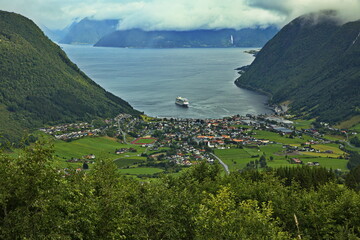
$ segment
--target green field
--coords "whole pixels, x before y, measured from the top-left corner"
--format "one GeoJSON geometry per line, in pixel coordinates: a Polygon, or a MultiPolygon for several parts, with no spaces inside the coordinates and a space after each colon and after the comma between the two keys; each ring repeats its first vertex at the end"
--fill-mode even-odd
{"type": "Polygon", "coordinates": [[[275,153],[280,153],[284,150],[281,144],[270,144],[268,145],[260,146],[260,150],[264,153],[265,153],[266,156],[269,156],[275,153]]]}
{"type": "Polygon", "coordinates": [[[349,129],[357,131],[360,131],[360,115],[358,115],[340,123],[339,125],[335,126],[336,128],[343,129],[349,129]]]}
{"type": "MultiPolygon", "coordinates": [[[[308,162],[319,162],[321,167],[322,166],[328,168],[332,168],[333,170],[337,169],[340,169],[344,171],[347,171],[347,164],[348,160],[342,159],[333,158],[321,157],[317,157],[302,155],[298,155],[300,156],[293,156],[299,158],[305,164],[308,162]]],[[[294,165],[296,164],[292,164],[290,165],[294,165]]]]}
{"type": "MultiPolygon", "coordinates": [[[[259,160],[259,157],[252,158],[250,154],[248,153],[249,149],[246,148],[242,149],[234,149],[216,150],[215,153],[220,159],[224,161],[224,163],[228,165],[230,171],[234,171],[242,169],[251,161],[259,160]]],[[[268,166],[272,167],[289,166],[289,162],[285,158],[285,156],[274,156],[274,161],[269,161],[269,157],[271,156],[270,152],[276,152],[280,149],[278,145],[272,146],[266,146],[262,148],[260,152],[258,152],[259,156],[263,155],[265,153],[266,159],[267,157],[267,162],[268,166]]]]}
{"type": "Polygon", "coordinates": [[[157,140],[154,138],[140,138],[136,140],[132,143],[135,144],[151,144],[155,142],[157,140]]]}
{"type": "Polygon", "coordinates": [[[163,172],[163,170],[158,168],[152,168],[140,167],[138,168],[133,168],[119,169],[119,172],[123,174],[138,175],[150,175],[163,172]]]}
{"type": "Polygon", "coordinates": [[[269,145],[261,146],[258,148],[253,148],[233,149],[215,150],[215,154],[228,165],[230,171],[234,171],[242,169],[251,161],[259,160],[260,156],[264,155],[267,160],[267,165],[274,168],[286,166],[296,166],[298,165],[288,163],[290,158],[298,158],[303,161],[304,165],[308,162],[319,162],[321,166],[328,168],[336,169],[340,169],[347,172],[347,160],[335,158],[344,152],[334,146],[337,144],[325,145],[315,145],[320,149],[333,150],[335,154],[313,153],[307,153],[308,155],[303,154],[299,155],[291,155],[287,156],[283,151],[284,150],[281,144],[273,144],[269,145]],[[255,155],[259,155],[259,157],[250,157],[255,155]],[[273,160],[270,160],[270,156],[272,156],[273,160]]]}
{"type": "Polygon", "coordinates": [[[359,133],[360,133],[360,124],[356,124],[356,125],[350,128],[350,129],[359,133]]]}
{"type": "MultiPolygon", "coordinates": [[[[114,139],[106,137],[89,137],[67,142],[56,140],[54,143],[55,158],[59,166],[63,167],[64,166],[68,167],[69,163],[65,161],[72,158],[82,158],[82,156],[90,154],[94,154],[96,157],[95,162],[97,158],[98,159],[117,159],[123,157],[136,157],[144,151],[146,150],[139,146],[127,144],[122,144],[118,142],[114,139]],[[130,147],[137,149],[137,152],[133,153],[128,152],[120,155],[115,154],[115,150],[119,148],[132,148],[130,147]]],[[[69,166],[74,165],[71,162],[69,166]]],[[[80,164],[75,164],[77,166],[80,164]]]]}
{"type": "Polygon", "coordinates": [[[280,158],[278,159],[274,158],[276,159],[272,161],[267,161],[267,165],[270,167],[274,168],[285,167],[294,167],[298,165],[294,164],[290,164],[289,161],[284,158],[280,158]]]}
{"type": "Polygon", "coordinates": [[[252,136],[258,139],[265,139],[276,142],[285,144],[294,145],[299,145],[302,143],[304,143],[312,139],[310,136],[305,135],[304,134],[302,138],[295,137],[297,138],[290,138],[287,136],[282,136],[279,134],[274,132],[259,130],[255,130],[252,132],[257,133],[252,136]]]}
{"type": "Polygon", "coordinates": [[[307,155],[308,155],[324,157],[337,158],[337,157],[346,155],[347,154],[338,148],[340,147],[336,144],[328,144],[324,145],[322,144],[318,144],[316,145],[312,145],[312,149],[313,148],[317,150],[319,150],[323,153],[307,152],[305,152],[302,154],[307,155]],[[334,153],[324,153],[322,152],[326,151],[329,150],[333,152],[334,153]]]}
{"type": "Polygon", "coordinates": [[[234,171],[236,170],[243,169],[249,161],[255,160],[255,158],[251,158],[251,156],[246,150],[242,149],[236,149],[238,148],[234,149],[223,149],[225,150],[219,149],[215,150],[215,155],[217,155],[224,163],[228,165],[230,171],[234,171]]]}
{"type": "Polygon", "coordinates": [[[345,140],[346,138],[346,137],[338,135],[324,135],[324,138],[329,140],[332,141],[345,140]]]}
{"type": "Polygon", "coordinates": [[[147,160],[143,157],[142,159],[126,158],[117,159],[113,162],[116,164],[118,168],[122,168],[134,165],[135,164],[141,163],[147,160]]]}
{"type": "Polygon", "coordinates": [[[312,122],[316,121],[314,120],[316,119],[306,120],[302,120],[298,119],[300,120],[293,120],[294,124],[293,124],[296,128],[296,129],[300,130],[301,129],[311,129],[312,127],[312,122]]]}
{"type": "Polygon", "coordinates": [[[252,148],[244,148],[244,150],[248,153],[250,157],[261,156],[262,154],[261,149],[260,151],[259,147],[256,147],[252,148]]]}

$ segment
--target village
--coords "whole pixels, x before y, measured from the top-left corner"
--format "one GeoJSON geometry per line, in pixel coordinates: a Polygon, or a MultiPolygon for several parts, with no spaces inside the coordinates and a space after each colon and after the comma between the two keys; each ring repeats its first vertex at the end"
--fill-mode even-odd
{"type": "MultiPolygon", "coordinates": [[[[256,149],[260,152],[251,152],[246,167],[257,167],[261,158],[264,153],[259,150],[267,146],[281,146],[281,150],[275,154],[285,157],[288,164],[304,164],[310,166],[321,166],[321,161],[316,160],[304,162],[299,155],[305,154],[345,159],[348,157],[345,153],[335,155],[333,146],[328,149],[314,147],[330,145],[340,148],[345,147],[341,141],[324,138],[324,134],[313,128],[297,128],[293,122],[277,115],[259,115],[233,116],[220,119],[188,119],[136,117],[126,114],[120,114],[115,119],[98,120],[91,123],[75,123],[39,129],[47,134],[51,135],[56,139],[69,142],[84,138],[105,136],[113,138],[126,147],[114,148],[113,153],[117,155],[117,161],[131,157],[128,153],[136,154],[136,158],[142,158],[148,160],[140,162],[136,167],[157,167],[169,164],[187,167],[205,161],[211,164],[221,157],[220,153],[236,149],[256,149]],[[138,147],[143,148],[138,152],[138,147]]],[[[92,163],[96,161],[96,155],[90,152],[81,157],[72,157],[66,161],[72,163],[92,163]]],[[[322,123],[323,127],[333,134],[343,135],[352,134],[337,129],[329,128],[327,124],[322,123]]],[[[274,158],[274,156],[268,157],[267,161],[274,158]]],[[[260,166],[267,167],[266,163],[260,166]]],[[[232,163],[237,164],[233,158],[232,163]]]]}

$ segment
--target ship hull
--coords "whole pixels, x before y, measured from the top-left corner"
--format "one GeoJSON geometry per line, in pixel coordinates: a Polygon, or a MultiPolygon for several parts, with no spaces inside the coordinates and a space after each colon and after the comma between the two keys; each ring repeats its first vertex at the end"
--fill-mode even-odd
{"type": "Polygon", "coordinates": [[[188,108],[189,107],[188,104],[179,103],[175,102],[175,104],[181,107],[188,108]]]}

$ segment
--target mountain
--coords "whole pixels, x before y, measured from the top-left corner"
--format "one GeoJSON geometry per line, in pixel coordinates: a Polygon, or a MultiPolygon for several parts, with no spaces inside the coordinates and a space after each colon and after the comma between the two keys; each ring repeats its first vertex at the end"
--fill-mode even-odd
{"type": "Polygon", "coordinates": [[[72,27],[73,28],[77,23],[78,22],[74,22],[62,29],[50,29],[44,25],[41,25],[39,26],[42,31],[43,31],[45,35],[49,37],[52,41],[57,42],[58,42],[66,36],[72,27]]]}
{"type": "Polygon", "coordinates": [[[294,20],[281,29],[279,33],[264,46],[248,69],[235,82],[238,86],[266,92],[272,95],[272,102],[276,103],[289,102],[292,112],[312,118],[316,117],[318,121],[324,121],[333,123],[342,121],[360,114],[360,21],[344,23],[339,22],[333,12],[322,12],[302,16],[294,20]]]}
{"type": "Polygon", "coordinates": [[[120,20],[111,19],[103,20],[96,20],[88,18],[84,18],[79,22],[72,25],[65,36],[58,43],[69,44],[94,44],[104,36],[112,32],[116,31],[117,26],[120,20]]]}
{"type": "Polygon", "coordinates": [[[94,46],[113,47],[122,47],[145,48],[189,48],[193,47],[197,48],[206,47],[261,47],[270,39],[275,35],[278,30],[274,27],[269,27],[264,29],[258,28],[252,29],[248,28],[239,30],[230,29],[210,30],[175,31],[144,31],[140,29],[136,29],[117,31],[109,34],[100,39],[94,46]]]}
{"type": "Polygon", "coordinates": [[[61,40],[67,33],[66,29],[60,30],[62,29],[50,29],[43,25],[44,26],[39,26],[46,36],[48,36],[52,41],[57,42],[61,40]]]}
{"type": "Polygon", "coordinates": [[[25,129],[32,129],[43,125],[79,121],[90,121],[97,117],[113,117],[120,113],[140,114],[135,110],[126,102],[103,89],[88,77],[73,63],[69,59],[61,48],[49,40],[37,26],[30,20],[18,14],[0,11],[0,134],[7,139],[19,139],[25,129]]]}

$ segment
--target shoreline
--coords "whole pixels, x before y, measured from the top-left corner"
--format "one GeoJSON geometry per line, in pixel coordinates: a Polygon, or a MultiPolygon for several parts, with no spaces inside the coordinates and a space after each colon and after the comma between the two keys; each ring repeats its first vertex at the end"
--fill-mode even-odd
{"type": "Polygon", "coordinates": [[[271,103],[273,98],[273,96],[272,94],[261,89],[259,89],[243,84],[239,83],[239,80],[241,76],[241,73],[239,77],[235,79],[234,84],[239,88],[240,88],[252,91],[268,97],[268,102],[266,104],[270,109],[276,113],[276,107],[279,107],[275,104],[271,103]]]}

